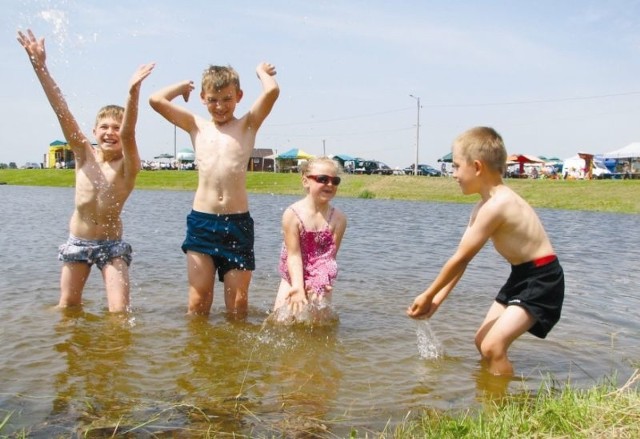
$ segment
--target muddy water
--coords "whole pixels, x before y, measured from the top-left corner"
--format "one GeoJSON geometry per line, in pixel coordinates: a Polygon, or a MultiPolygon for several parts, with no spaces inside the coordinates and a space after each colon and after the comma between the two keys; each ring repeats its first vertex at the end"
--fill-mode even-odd
{"type": "Polygon", "coordinates": [[[184,256],[179,248],[192,198],[191,192],[135,191],[124,212],[125,233],[135,252],[131,269],[133,312],[126,316],[108,315],[100,275],[95,269],[85,289],[83,310],[62,312],[51,308],[57,303],[59,269],[55,250],[66,238],[73,197],[72,189],[1,186],[0,241],[0,340],[0,418],[12,413],[1,434],[27,429],[36,438],[90,431],[93,437],[110,437],[115,426],[143,437],[152,433],[188,437],[195,431],[213,430],[255,436],[297,432],[343,437],[355,426],[361,433],[380,430],[401,420],[417,407],[464,408],[481,404],[486,396],[536,387],[548,377],[586,387],[614,374],[623,382],[640,361],[639,234],[638,216],[539,210],[566,272],[567,291],[562,319],[545,341],[526,335],[514,344],[511,355],[519,378],[508,383],[483,375],[473,343],[474,332],[510,269],[489,246],[473,261],[459,285],[429,324],[440,355],[430,357],[426,329],[403,315],[406,307],[434,276],[454,248],[467,221],[470,205],[351,199],[337,199],[335,203],[348,214],[349,225],[339,257],[340,272],[333,297],[340,323],[326,328],[280,328],[262,325],[276,296],[281,212],[297,197],[252,195],[251,208],[256,224],[256,268],[250,293],[251,313],[245,322],[230,321],[225,317],[217,283],[213,314],[208,318],[186,319],[186,274],[184,256]]]}

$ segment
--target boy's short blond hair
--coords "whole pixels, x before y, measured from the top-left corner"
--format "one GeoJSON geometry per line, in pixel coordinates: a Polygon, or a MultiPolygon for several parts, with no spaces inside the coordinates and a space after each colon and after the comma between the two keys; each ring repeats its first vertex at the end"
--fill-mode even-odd
{"type": "Polygon", "coordinates": [[[453,144],[454,150],[462,156],[460,158],[468,162],[478,160],[484,163],[491,169],[504,173],[506,169],[506,164],[507,154],[502,137],[492,128],[488,127],[475,127],[466,131],[457,137],[453,144]]]}
{"type": "Polygon", "coordinates": [[[301,163],[299,168],[302,175],[307,175],[312,167],[315,165],[325,164],[333,167],[336,174],[341,173],[341,167],[338,162],[330,158],[325,156],[315,158],[311,158],[301,163]]]}
{"type": "Polygon", "coordinates": [[[95,122],[95,126],[97,126],[100,120],[110,117],[116,120],[122,122],[124,115],[124,108],[120,106],[116,105],[108,105],[103,107],[98,111],[95,122]]]}
{"type": "Polygon", "coordinates": [[[235,85],[236,89],[240,91],[240,82],[238,73],[230,66],[219,66],[211,65],[206,69],[204,71],[202,77],[202,92],[206,92],[217,91],[230,85],[235,85]]]}

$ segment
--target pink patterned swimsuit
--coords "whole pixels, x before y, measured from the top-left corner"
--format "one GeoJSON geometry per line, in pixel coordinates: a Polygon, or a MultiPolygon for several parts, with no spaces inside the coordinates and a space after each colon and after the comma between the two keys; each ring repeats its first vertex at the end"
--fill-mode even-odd
{"type": "MultiPolygon", "coordinates": [[[[301,224],[300,241],[305,289],[310,289],[319,294],[324,293],[324,288],[333,284],[338,272],[336,257],[336,245],[334,241],[333,234],[328,224],[324,229],[316,231],[310,231],[306,229],[299,214],[292,208],[290,208],[298,218],[301,224]]],[[[283,244],[280,257],[279,267],[279,271],[282,278],[291,283],[287,262],[288,253],[285,245],[283,244]]],[[[329,216],[328,223],[330,223],[334,212],[334,208],[332,208],[329,216]]]]}

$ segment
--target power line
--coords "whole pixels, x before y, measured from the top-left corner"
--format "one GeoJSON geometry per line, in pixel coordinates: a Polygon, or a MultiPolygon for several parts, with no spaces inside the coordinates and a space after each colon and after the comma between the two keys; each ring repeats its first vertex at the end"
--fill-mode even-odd
{"type": "Polygon", "coordinates": [[[551,103],[575,101],[600,99],[604,98],[626,96],[640,94],[640,91],[634,91],[632,92],[587,96],[571,97],[546,99],[530,100],[483,103],[455,104],[435,104],[423,105],[423,107],[439,108],[450,107],[477,107],[509,105],[521,105],[541,103],[551,103]]]}
{"type": "MultiPolygon", "coordinates": [[[[452,108],[475,107],[501,106],[522,105],[544,103],[552,103],[576,101],[592,100],[615,97],[638,95],[640,91],[626,92],[597,95],[555,98],[497,102],[477,103],[439,104],[420,104],[424,108],[452,108]]],[[[411,106],[382,112],[369,113],[358,115],[347,116],[339,118],[312,120],[304,122],[294,122],[282,124],[268,124],[272,127],[284,127],[300,125],[309,125],[345,121],[366,118],[412,110],[411,106]]]]}

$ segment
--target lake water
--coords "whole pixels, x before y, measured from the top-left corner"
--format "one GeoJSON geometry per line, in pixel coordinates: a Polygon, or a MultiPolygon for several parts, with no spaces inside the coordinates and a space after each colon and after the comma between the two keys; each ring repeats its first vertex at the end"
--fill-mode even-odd
{"type": "Polygon", "coordinates": [[[337,198],[334,203],[346,212],[350,222],[338,258],[340,269],[333,300],[340,319],[338,325],[322,328],[281,328],[262,325],[274,301],[278,284],[277,263],[281,243],[280,220],[283,209],[299,197],[252,194],[249,201],[256,226],[256,267],[250,291],[250,314],[246,321],[236,322],[225,319],[220,284],[216,284],[213,313],[207,318],[186,318],[187,287],[185,258],[180,249],[193,193],[136,190],[124,211],[125,237],[135,250],[131,271],[133,312],[125,318],[108,314],[101,277],[95,267],[84,291],[85,305],[81,311],[61,311],[53,308],[58,299],[60,263],[56,260],[57,246],[66,240],[73,199],[73,189],[0,186],[1,219],[0,246],[0,340],[0,419],[12,414],[1,434],[28,429],[34,438],[89,433],[90,437],[110,437],[117,425],[121,432],[133,429],[136,437],[190,437],[189,430],[230,432],[240,436],[291,435],[348,436],[352,426],[361,434],[389,429],[419,408],[455,409],[479,406],[493,395],[536,388],[549,379],[585,388],[613,377],[622,385],[640,362],[640,294],[640,229],[637,215],[538,210],[566,272],[566,295],[562,318],[545,341],[526,335],[513,344],[510,355],[519,378],[508,382],[483,374],[472,338],[497,292],[510,270],[489,244],[469,266],[463,279],[429,324],[439,343],[437,358],[430,358],[424,337],[429,328],[406,317],[403,311],[435,275],[455,248],[467,222],[471,205],[337,198]]]}

